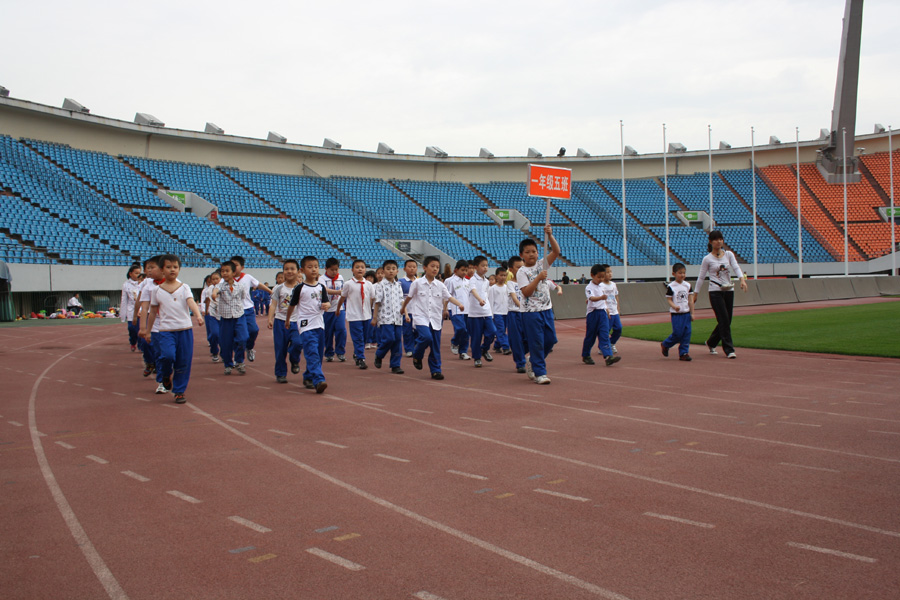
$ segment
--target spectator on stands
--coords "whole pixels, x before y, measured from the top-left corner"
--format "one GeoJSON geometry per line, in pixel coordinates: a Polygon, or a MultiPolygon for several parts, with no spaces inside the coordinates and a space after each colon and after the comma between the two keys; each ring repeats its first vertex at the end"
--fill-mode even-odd
{"type": "Polygon", "coordinates": [[[80,301],[78,292],[76,293],[67,301],[67,309],[71,312],[73,312],[76,316],[80,316],[83,309],[82,303],[80,301]]]}

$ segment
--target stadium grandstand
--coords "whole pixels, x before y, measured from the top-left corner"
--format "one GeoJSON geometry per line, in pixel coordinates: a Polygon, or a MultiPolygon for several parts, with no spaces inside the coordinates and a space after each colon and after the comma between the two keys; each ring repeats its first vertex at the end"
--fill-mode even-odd
{"type": "MultiPolygon", "coordinates": [[[[375,266],[387,259],[437,253],[447,262],[482,254],[496,264],[508,257],[526,235],[541,241],[547,214],[562,247],[562,266],[577,277],[596,263],[627,264],[639,278],[664,278],[663,265],[679,261],[695,267],[705,253],[710,194],[714,201],[714,223],[742,263],[762,265],[766,275],[795,276],[802,234],[803,261],[820,274],[838,274],[844,270],[844,186],[826,183],[814,162],[818,142],[803,142],[799,165],[779,147],[758,147],[755,172],[749,168],[749,149],[716,150],[717,171],[707,172],[706,151],[669,156],[669,177],[663,178],[661,154],[626,157],[624,180],[618,177],[619,157],[552,157],[540,161],[573,169],[572,198],[552,201],[547,213],[545,199],[528,196],[524,181],[526,158],[458,158],[388,155],[287,144],[149,126],[81,114],[11,98],[0,99],[0,259],[15,265],[74,265],[88,267],[121,267],[163,251],[178,254],[186,267],[210,269],[233,254],[243,255],[253,269],[277,269],[283,259],[310,254],[338,258],[345,269],[357,257],[375,266]],[[798,174],[802,224],[797,226],[798,174]]],[[[859,273],[884,269],[859,267],[891,252],[890,226],[882,210],[890,205],[890,158],[886,134],[858,136],[867,149],[860,162],[860,182],[847,184],[847,259],[859,273]]]]}

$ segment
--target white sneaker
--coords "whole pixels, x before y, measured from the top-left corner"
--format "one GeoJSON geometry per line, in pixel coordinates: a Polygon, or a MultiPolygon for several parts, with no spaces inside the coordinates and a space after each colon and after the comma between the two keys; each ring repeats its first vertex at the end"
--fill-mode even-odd
{"type": "Polygon", "coordinates": [[[163,383],[159,383],[157,388],[155,392],[157,394],[164,394],[168,391],[163,383]]]}
{"type": "Polygon", "coordinates": [[[471,357],[466,353],[464,352],[459,354],[459,358],[462,360],[471,360],[471,357]]]}
{"type": "Polygon", "coordinates": [[[727,358],[730,359],[736,359],[736,354],[733,352],[727,354],[727,358]]]}
{"type": "Polygon", "coordinates": [[[255,360],[255,350],[248,350],[247,353],[247,357],[250,362],[254,362],[255,360]]]}
{"type": "Polygon", "coordinates": [[[454,345],[451,344],[451,353],[458,356],[459,352],[458,346],[454,345]]]}
{"type": "Polygon", "coordinates": [[[213,363],[216,363],[220,362],[220,358],[218,354],[214,355],[212,355],[211,359],[213,363]]]}
{"type": "Polygon", "coordinates": [[[710,355],[717,355],[718,353],[715,346],[707,346],[710,355]]]}
{"type": "Polygon", "coordinates": [[[612,344],[611,349],[614,354],[618,354],[618,353],[617,349],[615,345],[613,345],[612,344]]]}
{"type": "Polygon", "coordinates": [[[413,356],[413,352],[409,351],[408,351],[404,353],[404,356],[408,358],[413,356]]]}
{"type": "Polygon", "coordinates": [[[529,379],[534,381],[536,378],[530,360],[530,353],[525,356],[525,365],[526,373],[529,379]]]}
{"type": "Polygon", "coordinates": [[[545,384],[549,384],[551,383],[551,379],[546,375],[542,375],[537,377],[536,376],[535,383],[544,385],[545,384]]]}
{"type": "Polygon", "coordinates": [[[239,374],[244,375],[246,371],[245,368],[245,364],[243,363],[238,363],[237,365],[236,363],[236,368],[239,374]]]}

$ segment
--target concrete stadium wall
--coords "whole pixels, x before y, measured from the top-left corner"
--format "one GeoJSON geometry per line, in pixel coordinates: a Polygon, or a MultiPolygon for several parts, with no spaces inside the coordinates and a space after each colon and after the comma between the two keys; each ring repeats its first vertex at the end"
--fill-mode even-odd
{"type": "MultiPolygon", "coordinates": [[[[302,175],[306,166],[322,176],[339,175],[387,179],[394,178],[458,182],[525,181],[527,164],[537,162],[572,168],[575,181],[601,178],[617,179],[621,176],[619,155],[580,158],[548,156],[537,159],[522,157],[498,157],[491,159],[472,157],[450,157],[442,159],[413,155],[387,155],[356,150],[332,150],[310,145],[290,143],[282,144],[259,139],[139,125],[126,121],[70,111],[13,98],[0,98],[0,132],[16,138],[22,137],[67,144],[76,148],[104,152],[115,156],[120,154],[219,166],[232,166],[243,170],[302,175]]],[[[706,149],[680,154],[669,154],[667,160],[668,175],[707,172],[708,160],[706,149]]],[[[626,178],[662,176],[662,154],[658,152],[625,158],[626,178]]],[[[756,148],[756,162],[759,167],[775,164],[792,164],[795,159],[794,145],[761,145],[756,148]]],[[[713,151],[713,168],[717,170],[750,168],[750,147],[713,151]]],[[[857,146],[864,146],[868,153],[888,150],[887,133],[856,136],[857,146]]],[[[808,141],[800,144],[802,162],[813,162],[822,142],[808,141]]]]}

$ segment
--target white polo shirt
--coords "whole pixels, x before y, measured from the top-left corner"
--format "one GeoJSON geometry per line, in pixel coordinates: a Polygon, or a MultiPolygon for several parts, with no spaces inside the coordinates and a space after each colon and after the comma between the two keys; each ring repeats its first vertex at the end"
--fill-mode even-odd
{"type": "Polygon", "coordinates": [[[450,294],[464,305],[464,309],[454,305],[448,306],[449,314],[453,316],[467,313],[469,301],[469,281],[454,274],[445,282],[445,286],[450,294]]]}
{"type": "MultiPolygon", "coordinates": [[[[139,303],[150,302],[152,307],[152,292],[158,285],[154,279],[147,278],[141,283],[139,298],[139,303]]],[[[157,318],[151,329],[151,333],[160,331],[159,326],[159,318],[157,318]]],[[[157,281],[163,282],[165,280],[163,279],[157,281]]],[[[142,328],[145,326],[142,323],[142,328]]]]}
{"type": "Polygon", "coordinates": [[[589,313],[596,310],[607,310],[607,304],[606,300],[591,301],[590,298],[593,297],[603,296],[604,292],[602,288],[602,283],[589,282],[585,288],[585,295],[588,300],[587,305],[586,312],[589,313]]]}
{"type": "Polygon", "coordinates": [[[477,318],[482,317],[492,317],[492,306],[490,300],[490,283],[488,279],[475,273],[469,281],[469,293],[467,309],[468,316],[477,318]],[[476,292],[486,302],[483,306],[478,302],[472,292],[476,292]]]}
{"type": "Polygon", "coordinates": [[[494,315],[507,315],[509,311],[509,293],[507,285],[505,284],[501,286],[497,285],[490,286],[489,292],[491,309],[494,315]]]}
{"type": "Polygon", "coordinates": [[[345,299],[343,304],[346,314],[346,321],[372,320],[372,304],[374,300],[374,286],[368,281],[364,279],[360,281],[354,280],[345,283],[341,291],[341,297],[345,299]]]}
{"type": "Polygon", "coordinates": [[[618,290],[615,282],[604,282],[600,284],[601,291],[608,296],[606,302],[608,312],[610,316],[619,315],[617,298],[618,294],[618,290]]]}
{"type": "Polygon", "coordinates": [[[254,304],[249,291],[254,290],[259,286],[259,281],[244,271],[240,275],[235,277],[234,280],[248,288],[248,294],[244,301],[243,306],[244,310],[250,309],[254,309],[254,304]]]}
{"type": "MultiPolygon", "coordinates": [[[[275,311],[274,318],[282,320],[286,319],[288,309],[290,305],[293,292],[296,286],[301,284],[299,282],[289,288],[285,283],[278,284],[273,288],[271,300],[270,309],[275,311]]],[[[295,310],[291,317],[291,322],[297,322],[299,319],[299,311],[295,310]]]]}
{"type": "Polygon", "coordinates": [[[173,292],[169,292],[160,286],[156,286],[151,293],[150,305],[158,310],[153,329],[154,332],[166,332],[190,329],[192,325],[188,300],[194,298],[188,284],[182,284],[173,292]]]}
{"type": "MultiPolygon", "coordinates": [[[[332,279],[326,274],[320,275],[319,279],[319,283],[322,283],[327,289],[336,290],[341,290],[344,286],[345,282],[341,274],[339,273],[336,278],[332,279]]],[[[330,307],[327,312],[333,313],[337,310],[337,306],[339,299],[338,295],[329,294],[330,307]]]]}
{"type": "Polygon", "coordinates": [[[409,295],[411,299],[406,309],[411,313],[414,326],[430,326],[436,330],[441,330],[444,302],[450,299],[450,295],[445,284],[436,279],[429,282],[426,277],[414,280],[410,287],[409,295]]]}

